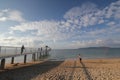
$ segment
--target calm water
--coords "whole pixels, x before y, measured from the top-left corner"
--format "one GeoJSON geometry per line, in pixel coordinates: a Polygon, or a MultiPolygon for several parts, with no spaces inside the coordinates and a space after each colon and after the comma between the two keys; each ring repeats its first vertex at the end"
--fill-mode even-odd
{"type": "Polygon", "coordinates": [[[72,58],[74,58],[72,59],[77,58],[78,54],[81,54],[82,58],[85,59],[91,59],[106,58],[120,58],[120,49],[111,48],[109,49],[71,49],[57,50],[53,50],[50,52],[50,56],[49,59],[54,60],[63,60],[72,58]]]}

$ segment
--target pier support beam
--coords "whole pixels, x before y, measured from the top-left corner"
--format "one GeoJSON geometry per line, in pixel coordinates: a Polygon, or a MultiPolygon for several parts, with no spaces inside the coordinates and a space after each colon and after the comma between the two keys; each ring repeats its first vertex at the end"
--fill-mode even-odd
{"type": "Polygon", "coordinates": [[[11,62],[11,64],[14,64],[14,57],[12,57],[11,62]]]}
{"type": "Polygon", "coordinates": [[[40,54],[43,52],[40,52],[39,60],[40,58],[41,60],[42,55],[40,54]]]}
{"type": "Polygon", "coordinates": [[[27,55],[24,55],[24,63],[26,63],[27,57],[27,55]]]}
{"type": "Polygon", "coordinates": [[[39,60],[39,52],[37,52],[37,58],[35,59],[39,60]]]}
{"type": "Polygon", "coordinates": [[[32,58],[34,62],[35,60],[35,52],[33,55],[32,53],[32,58]]]}
{"type": "Polygon", "coordinates": [[[1,62],[0,69],[4,69],[5,67],[5,59],[2,59],[1,62]]]}

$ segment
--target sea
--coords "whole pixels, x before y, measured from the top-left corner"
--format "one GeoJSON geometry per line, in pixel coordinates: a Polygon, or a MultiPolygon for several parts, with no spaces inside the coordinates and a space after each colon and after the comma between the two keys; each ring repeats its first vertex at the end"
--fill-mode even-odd
{"type": "Polygon", "coordinates": [[[114,58],[120,58],[120,48],[104,48],[100,49],[60,49],[62,50],[58,49],[55,49],[50,52],[49,60],[58,60],[73,59],[78,58],[79,53],[80,54],[83,60],[84,59],[99,59],[114,58]]]}
{"type": "MultiPolygon", "coordinates": [[[[46,59],[53,61],[62,61],[68,59],[77,59],[79,54],[81,55],[82,59],[100,59],[115,58],[120,58],[120,48],[102,48],[98,49],[100,48],[96,49],[86,49],[82,48],[84,49],[52,49],[49,53],[49,55],[46,59]]],[[[23,62],[24,60],[24,56],[19,56],[21,57],[15,57],[15,63],[23,62]]],[[[28,55],[27,58],[27,62],[33,61],[32,60],[32,55],[28,55]]],[[[12,62],[11,61],[11,58],[7,58],[6,61],[8,63],[12,62]]]]}

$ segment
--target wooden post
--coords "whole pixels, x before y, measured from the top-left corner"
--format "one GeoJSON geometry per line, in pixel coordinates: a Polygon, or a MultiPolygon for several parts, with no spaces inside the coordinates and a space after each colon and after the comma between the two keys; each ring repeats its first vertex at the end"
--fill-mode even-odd
{"type": "Polygon", "coordinates": [[[0,69],[4,69],[5,67],[5,59],[3,59],[2,58],[1,63],[0,69]]]}
{"type": "Polygon", "coordinates": [[[27,55],[24,55],[24,63],[26,63],[27,57],[27,55]]]}
{"type": "Polygon", "coordinates": [[[37,50],[37,61],[39,58],[39,52],[37,50]]]}
{"type": "Polygon", "coordinates": [[[33,55],[32,53],[32,58],[34,62],[35,60],[35,52],[33,55]]]}
{"type": "Polygon", "coordinates": [[[41,46],[40,54],[40,58],[42,58],[43,54],[42,55],[43,50],[42,52],[42,48],[41,46]]]}
{"type": "Polygon", "coordinates": [[[11,64],[14,64],[14,57],[12,57],[11,62],[11,64]]]}
{"type": "Polygon", "coordinates": [[[1,53],[1,45],[0,47],[0,55],[1,53]]]}
{"type": "Polygon", "coordinates": [[[47,50],[48,46],[46,46],[45,49],[45,56],[47,56],[47,50]]]}
{"type": "Polygon", "coordinates": [[[41,50],[40,53],[39,60],[41,57],[41,50]]]}

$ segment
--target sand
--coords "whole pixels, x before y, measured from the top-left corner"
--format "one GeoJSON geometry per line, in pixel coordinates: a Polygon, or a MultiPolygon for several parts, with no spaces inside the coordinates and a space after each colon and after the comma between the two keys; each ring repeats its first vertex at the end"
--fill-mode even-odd
{"type": "Polygon", "coordinates": [[[42,61],[33,63],[33,62],[25,64],[27,65],[22,64],[18,64],[10,65],[6,66],[6,69],[4,71],[0,71],[0,80],[120,80],[120,59],[96,59],[84,60],[81,62],[80,63],[79,59],[69,59],[71,60],[59,61],[42,61]]]}

